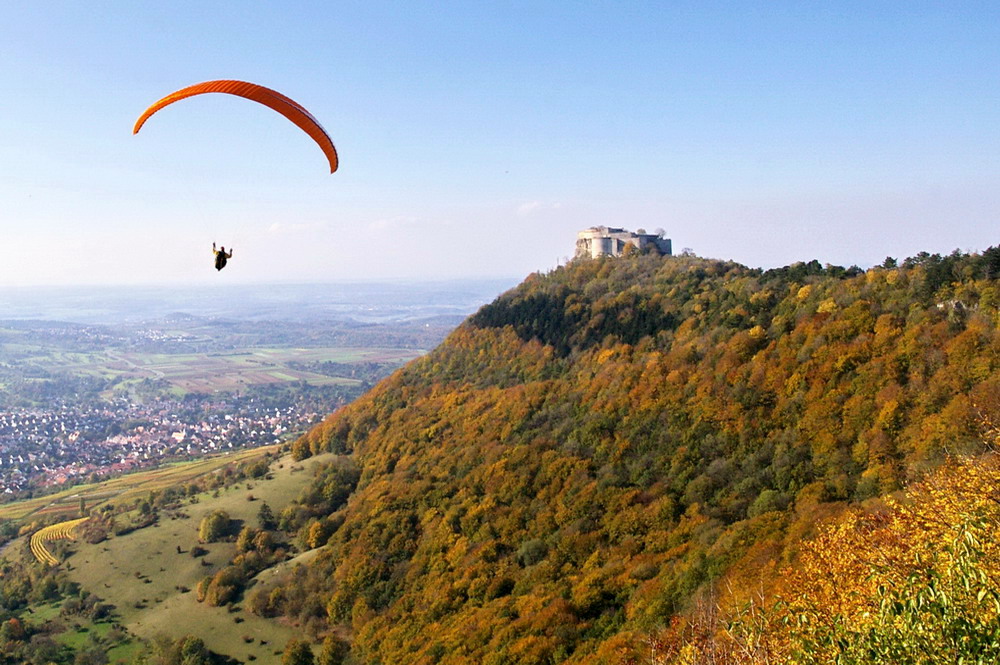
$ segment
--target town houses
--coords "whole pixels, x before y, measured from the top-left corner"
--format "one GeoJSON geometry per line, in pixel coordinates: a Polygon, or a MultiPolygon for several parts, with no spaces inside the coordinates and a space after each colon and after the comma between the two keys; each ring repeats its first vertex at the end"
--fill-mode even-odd
{"type": "Polygon", "coordinates": [[[94,405],[62,406],[50,409],[0,410],[0,493],[9,494],[20,492],[30,487],[62,484],[72,480],[110,474],[157,463],[170,459],[195,457],[214,452],[276,443],[318,421],[321,414],[293,406],[267,407],[258,399],[228,395],[207,400],[179,401],[159,401],[146,404],[120,399],[94,405]]]}

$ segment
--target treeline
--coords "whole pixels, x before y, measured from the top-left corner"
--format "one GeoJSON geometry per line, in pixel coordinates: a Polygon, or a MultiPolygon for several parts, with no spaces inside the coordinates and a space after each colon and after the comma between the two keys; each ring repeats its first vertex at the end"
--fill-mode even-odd
{"type": "Polygon", "coordinates": [[[369,387],[389,374],[400,366],[400,362],[387,362],[371,361],[346,363],[331,361],[287,361],[287,366],[293,369],[321,374],[327,376],[354,379],[369,387]]]}
{"type": "Polygon", "coordinates": [[[43,407],[50,407],[54,404],[80,404],[96,401],[99,393],[112,387],[114,383],[111,379],[85,376],[75,376],[64,372],[50,371],[36,365],[5,363],[0,366],[0,379],[5,387],[0,393],[0,409],[21,409],[43,407]]]}
{"type": "Polygon", "coordinates": [[[991,271],[997,250],[984,253],[917,258],[864,271],[809,263],[766,272],[727,262],[688,257],[639,256],[574,262],[547,275],[534,275],[471,318],[432,353],[406,366],[294,443],[299,458],[327,450],[354,453],[361,470],[356,491],[335,518],[323,552],[273,594],[295,596],[294,606],[269,605],[267,611],[313,620],[319,632],[341,624],[353,630],[355,655],[371,662],[513,663],[614,662],[643,635],[693,607],[726,575],[769,569],[792,556],[818,522],[850,505],[895,492],[954,454],[982,452],[982,423],[1000,420],[1000,286],[991,271]]]}

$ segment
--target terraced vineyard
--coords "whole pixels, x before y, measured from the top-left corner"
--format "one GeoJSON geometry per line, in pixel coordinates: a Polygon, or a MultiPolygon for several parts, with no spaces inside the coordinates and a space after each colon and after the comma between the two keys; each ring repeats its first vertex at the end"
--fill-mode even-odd
{"type": "Polygon", "coordinates": [[[76,527],[89,519],[85,517],[62,522],[45,527],[34,533],[30,540],[30,549],[36,560],[43,564],[56,565],[60,562],[46,547],[46,542],[68,539],[75,539],[73,532],[76,527]]]}
{"type": "Polygon", "coordinates": [[[83,499],[88,507],[94,508],[108,501],[127,501],[141,494],[185,483],[230,464],[246,461],[278,450],[281,446],[271,445],[215,455],[191,462],[182,462],[166,465],[162,467],[137,471],[94,484],[78,485],[52,494],[0,505],[0,519],[25,520],[30,517],[48,517],[61,514],[67,515],[78,514],[80,500],[83,499]]]}

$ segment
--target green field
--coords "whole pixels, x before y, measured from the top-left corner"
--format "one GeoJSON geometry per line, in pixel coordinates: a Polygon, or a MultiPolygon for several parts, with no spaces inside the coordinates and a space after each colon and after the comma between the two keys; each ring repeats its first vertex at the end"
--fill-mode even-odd
{"type": "Polygon", "coordinates": [[[202,559],[192,557],[189,552],[197,543],[198,522],[211,511],[220,509],[248,525],[257,526],[257,512],[264,501],[278,509],[293,500],[311,480],[313,466],[335,459],[333,455],[322,455],[297,464],[288,455],[273,464],[271,478],[251,481],[252,490],[244,482],[220,492],[218,498],[208,494],[197,495],[197,503],[186,504],[181,511],[188,516],[182,519],[162,518],[158,524],[95,545],[79,544],[76,552],[67,561],[71,578],[116,606],[123,624],[134,634],[147,638],[162,634],[175,638],[188,634],[199,634],[211,650],[245,661],[252,655],[259,662],[274,662],[288,640],[302,635],[295,627],[258,617],[240,609],[233,611],[225,607],[212,607],[196,601],[193,589],[201,579],[223,567],[235,554],[235,543],[225,542],[202,545],[210,552],[202,559]]]}
{"type": "MultiPolygon", "coordinates": [[[[192,633],[200,636],[211,650],[243,661],[277,662],[288,639],[303,637],[299,627],[251,615],[240,607],[213,607],[197,602],[193,589],[200,580],[226,565],[236,552],[234,542],[219,542],[201,546],[210,552],[202,558],[191,557],[191,549],[198,544],[198,527],[203,516],[220,509],[248,526],[257,526],[257,512],[265,501],[277,511],[292,501],[311,482],[314,466],[336,459],[332,454],[323,454],[298,463],[289,454],[272,463],[268,477],[239,483],[217,492],[199,494],[185,501],[180,510],[163,514],[156,524],[91,545],[78,540],[70,545],[70,554],[61,564],[71,579],[116,608],[114,613],[130,633],[146,639],[161,635],[175,639],[192,633]]],[[[88,507],[107,501],[129,501],[155,490],[183,483],[232,462],[248,459],[276,449],[272,447],[240,452],[128,475],[90,486],[77,487],[63,493],[3,506],[3,517],[29,520],[42,515],[77,515],[80,496],[88,498],[88,507]]],[[[110,625],[97,622],[60,634],[58,640],[68,646],[84,646],[92,635],[106,633],[110,625]]],[[[313,557],[320,550],[312,550],[262,572],[253,584],[268,584],[278,575],[313,557]]],[[[33,620],[57,617],[61,603],[34,606],[33,620]]],[[[27,535],[12,541],[4,556],[27,557],[27,535]]],[[[135,644],[115,647],[111,662],[127,661],[135,644]]]]}
{"type": "Polygon", "coordinates": [[[404,363],[420,355],[420,351],[410,349],[321,347],[317,348],[258,348],[225,352],[168,354],[164,353],[116,352],[77,353],[60,351],[50,351],[30,356],[30,362],[43,369],[122,382],[146,379],[162,379],[182,393],[197,392],[229,391],[252,385],[299,381],[315,386],[359,384],[356,379],[326,375],[292,368],[289,363],[404,363]]]}

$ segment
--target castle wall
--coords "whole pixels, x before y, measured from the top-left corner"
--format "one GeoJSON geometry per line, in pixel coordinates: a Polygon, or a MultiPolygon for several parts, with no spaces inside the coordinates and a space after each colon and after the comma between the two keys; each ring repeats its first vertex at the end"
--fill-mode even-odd
{"type": "Polygon", "coordinates": [[[601,256],[620,256],[627,245],[632,245],[641,250],[651,244],[663,255],[672,255],[672,244],[670,239],[662,238],[658,234],[635,233],[619,228],[600,226],[591,228],[578,232],[575,255],[579,257],[584,256],[597,259],[601,256]]]}

